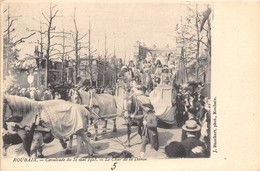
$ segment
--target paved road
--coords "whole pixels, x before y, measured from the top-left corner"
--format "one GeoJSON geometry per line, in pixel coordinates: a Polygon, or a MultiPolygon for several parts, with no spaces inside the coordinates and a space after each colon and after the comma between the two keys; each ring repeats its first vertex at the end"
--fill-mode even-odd
{"type": "MultiPolygon", "coordinates": [[[[120,152],[124,150],[127,150],[132,153],[135,157],[139,157],[140,154],[141,140],[139,135],[137,135],[137,127],[132,127],[132,132],[131,136],[135,136],[131,140],[131,146],[130,148],[122,146],[122,142],[125,142],[127,139],[126,130],[126,126],[123,118],[118,117],[117,122],[118,130],[116,133],[112,132],[108,132],[107,134],[100,136],[98,141],[90,140],[96,150],[98,154],[95,155],[95,157],[105,157],[107,153],[114,152],[120,152]]],[[[166,158],[164,151],[164,147],[172,141],[181,141],[181,128],[174,128],[168,129],[158,128],[159,135],[159,139],[160,147],[158,151],[153,150],[149,143],[147,147],[146,158],[166,158]]],[[[55,140],[49,144],[45,145],[43,153],[46,157],[50,158],[65,157],[74,157],[76,150],[76,140],[74,137],[74,146],[73,144],[72,154],[68,155],[63,154],[65,151],[60,144],[58,140],[55,140]]],[[[111,119],[108,122],[108,131],[111,131],[113,127],[113,123],[111,119]]],[[[87,157],[87,154],[84,148],[80,157],[87,157]]],[[[92,125],[89,132],[94,133],[94,129],[92,125]]],[[[99,128],[103,127],[101,122],[99,128]]]]}

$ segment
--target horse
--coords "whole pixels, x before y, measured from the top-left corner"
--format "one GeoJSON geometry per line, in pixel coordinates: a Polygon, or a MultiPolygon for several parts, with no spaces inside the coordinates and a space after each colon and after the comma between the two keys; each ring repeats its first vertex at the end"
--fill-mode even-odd
{"type": "MultiPolygon", "coordinates": [[[[21,116],[22,120],[19,124],[21,128],[26,126],[28,127],[32,127],[32,125],[39,125],[39,123],[45,123],[45,126],[50,129],[54,137],[60,139],[69,137],[74,134],[78,135],[77,136],[77,151],[74,157],[79,157],[80,153],[81,141],[87,146],[88,153],[91,157],[93,154],[93,148],[90,144],[89,140],[86,136],[84,132],[85,124],[87,119],[89,115],[89,111],[84,108],[83,106],[64,101],[65,100],[57,100],[41,101],[37,102],[23,97],[14,96],[10,95],[4,95],[4,102],[6,107],[4,109],[4,115],[3,119],[6,120],[11,117],[16,116],[21,116]],[[39,119],[35,120],[38,116],[39,119]]],[[[43,140],[43,134],[37,134],[33,137],[31,145],[29,156],[35,152],[39,146],[39,142],[43,140]]]]}
{"type": "MultiPolygon", "coordinates": [[[[3,136],[4,145],[4,149],[8,157],[12,157],[12,155],[19,157],[19,156],[24,157],[29,157],[33,154],[37,155],[36,149],[32,154],[30,151],[31,141],[41,134],[41,132],[35,130],[35,124],[33,118],[38,116],[38,105],[36,102],[25,97],[22,97],[6,95],[4,96],[3,111],[3,128],[6,130],[3,136]],[[25,128],[31,127],[29,130],[25,128]],[[10,151],[15,153],[9,153],[10,151]]],[[[41,151],[39,151],[41,157],[41,151]]]]}
{"type": "Polygon", "coordinates": [[[144,128],[143,121],[145,113],[145,112],[147,109],[148,108],[153,109],[153,107],[148,97],[144,95],[141,93],[136,93],[133,88],[130,91],[130,96],[127,91],[124,100],[123,108],[125,109],[124,117],[126,122],[127,128],[127,145],[128,147],[132,146],[130,144],[131,126],[135,124],[136,123],[138,127],[138,133],[140,136],[141,139],[142,137],[142,131],[144,128]]]}
{"type": "MultiPolygon", "coordinates": [[[[23,143],[21,138],[19,141],[12,141],[12,143],[10,144],[4,144],[3,147],[4,151],[3,155],[6,157],[11,158],[9,157],[15,158],[13,157],[26,158],[33,157],[33,154],[36,159],[37,155],[37,152],[35,149],[34,152],[30,152],[30,148],[29,150],[29,154],[28,151],[26,149],[24,141],[23,143]]],[[[41,132],[35,131],[32,138],[32,141],[34,141],[37,139],[39,138],[37,137],[42,135],[41,132]]],[[[37,148],[43,147],[42,146],[42,141],[36,141],[38,142],[34,142],[37,144],[37,148]]],[[[39,157],[41,154],[41,153],[37,156],[39,157]]],[[[2,142],[6,143],[5,140],[2,142]]],[[[19,135],[15,137],[20,137],[19,135]]],[[[41,151],[37,151],[40,152],[43,152],[41,151]]]]}
{"type": "Polygon", "coordinates": [[[91,114],[94,119],[94,122],[95,134],[93,139],[96,141],[98,140],[98,127],[97,123],[99,119],[103,120],[105,121],[105,125],[103,127],[103,132],[106,132],[108,117],[112,119],[114,124],[113,125],[113,132],[117,132],[116,123],[116,118],[114,117],[110,117],[111,115],[116,114],[117,110],[116,100],[115,100],[114,96],[113,96],[109,94],[96,94],[91,91],[91,90],[87,92],[82,90],[75,90],[72,95],[71,98],[71,102],[78,104],[81,104],[88,108],[91,114]]]}

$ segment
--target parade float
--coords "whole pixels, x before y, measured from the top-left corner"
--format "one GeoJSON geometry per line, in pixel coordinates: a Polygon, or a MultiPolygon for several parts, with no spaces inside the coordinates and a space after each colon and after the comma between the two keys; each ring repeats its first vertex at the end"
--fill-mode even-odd
{"type": "Polygon", "coordinates": [[[173,95],[173,90],[172,86],[166,85],[159,85],[149,94],[149,98],[153,106],[154,106],[155,114],[157,117],[160,124],[158,125],[169,127],[173,126],[175,122],[175,109],[177,108],[172,105],[173,103],[174,96],[173,95]]]}

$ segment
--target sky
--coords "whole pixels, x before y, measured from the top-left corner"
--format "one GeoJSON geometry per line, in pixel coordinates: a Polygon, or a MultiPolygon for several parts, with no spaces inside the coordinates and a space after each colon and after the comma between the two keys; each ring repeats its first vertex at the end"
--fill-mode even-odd
{"type": "MultiPolygon", "coordinates": [[[[88,32],[89,22],[91,22],[91,42],[93,49],[98,49],[97,53],[104,55],[105,43],[105,33],[107,36],[107,46],[108,54],[113,55],[114,49],[117,57],[126,58],[126,61],[133,58],[134,46],[136,41],[144,42],[148,46],[152,47],[155,43],[157,47],[165,48],[168,44],[173,50],[176,46],[176,39],[169,35],[175,35],[175,30],[176,24],[180,22],[181,18],[187,16],[187,8],[185,4],[164,3],[87,3],[72,1],[69,3],[51,3],[58,6],[54,10],[59,10],[58,17],[53,19],[53,26],[57,26],[55,31],[60,31],[64,28],[65,31],[74,31],[74,26],[73,19],[74,9],[76,9],[76,21],[80,35],[83,35],[88,32]]],[[[49,13],[49,3],[10,3],[10,12],[11,16],[17,16],[22,15],[14,24],[15,34],[18,38],[31,33],[26,30],[30,30],[34,29],[39,30],[40,26],[39,21],[43,22],[45,21],[41,13],[44,12],[49,13]]],[[[21,49],[20,55],[23,57],[29,54],[33,55],[34,48],[36,44],[28,42],[33,42],[40,38],[38,33],[17,47],[21,49]]],[[[67,44],[72,44],[71,36],[69,35],[66,41],[67,44]]],[[[61,43],[62,39],[57,37],[53,42],[57,42],[61,43]]],[[[81,42],[88,42],[88,35],[81,42]]],[[[87,53],[86,49],[82,49],[82,54],[87,53]]],[[[6,21],[3,26],[6,28],[6,21]]],[[[45,30],[46,26],[42,26],[45,30]]],[[[3,7],[6,8],[7,4],[3,7]]]]}

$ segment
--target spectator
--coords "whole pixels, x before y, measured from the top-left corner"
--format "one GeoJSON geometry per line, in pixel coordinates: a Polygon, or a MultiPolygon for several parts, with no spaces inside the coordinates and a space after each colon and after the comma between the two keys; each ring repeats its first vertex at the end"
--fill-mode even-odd
{"type": "Polygon", "coordinates": [[[61,97],[60,93],[56,91],[54,94],[54,99],[61,99],[61,97]]]}
{"type": "Polygon", "coordinates": [[[146,151],[146,146],[149,142],[154,149],[154,150],[158,151],[159,147],[158,133],[157,128],[157,120],[153,110],[153,106],[151,106],[146,109],[148,110],[144,112],[146,113],[143,120],[144,129],[143,127],[143,131],[142,136],[141,152],[140,157],[143,159],[146,151]]]}
{"type": "Polygon", "coordinates": [[[175,141],[172,142],[168,145],[165,147],[165,152],[167,157],[170,158],[185,158],[186,156],[186,152],[184,146],[183,147],[182,143],[175,141]]]}
{"type": "MultiPolygon", "coordinates": [[[[196,109],[192,107],[191,109],[190,107],[184,116],[183,120],[185,124],[187,121],[192,121],[190,120],[197,122],[195,123],[199,123],[196,121],[196,117],[197,113],[196,109]]],[[[182,140],[186,139],[187,137],[186,131],[184,128],[182,131],[182,140]]],[[[196,134],[195,134],[198,139],[200,136],[200,131],[196,131],[196,134]]]]}
{"type": "MultiPolygon", "coordinates": [[[[190,120],[186,121],[184,126],[181,128],[186,131],[187,137],[186,139],[182,141],[182,143],[185,149],[186,153],[186,157],[195,157],[197,156],[192,154],[197,152],[194,151],[195,146],[196,147],[200,147],[198,148],[203,150],[200,150],[200,154],[201,153],[204,153],[205,149],[205,147],[204,143],[199,140],[196,136],[196,134],[201,128],[197,123],[197,122],[193,120],[190,120]]],[[[201,154],[203,155],[205,154],[201,154]]]]}

